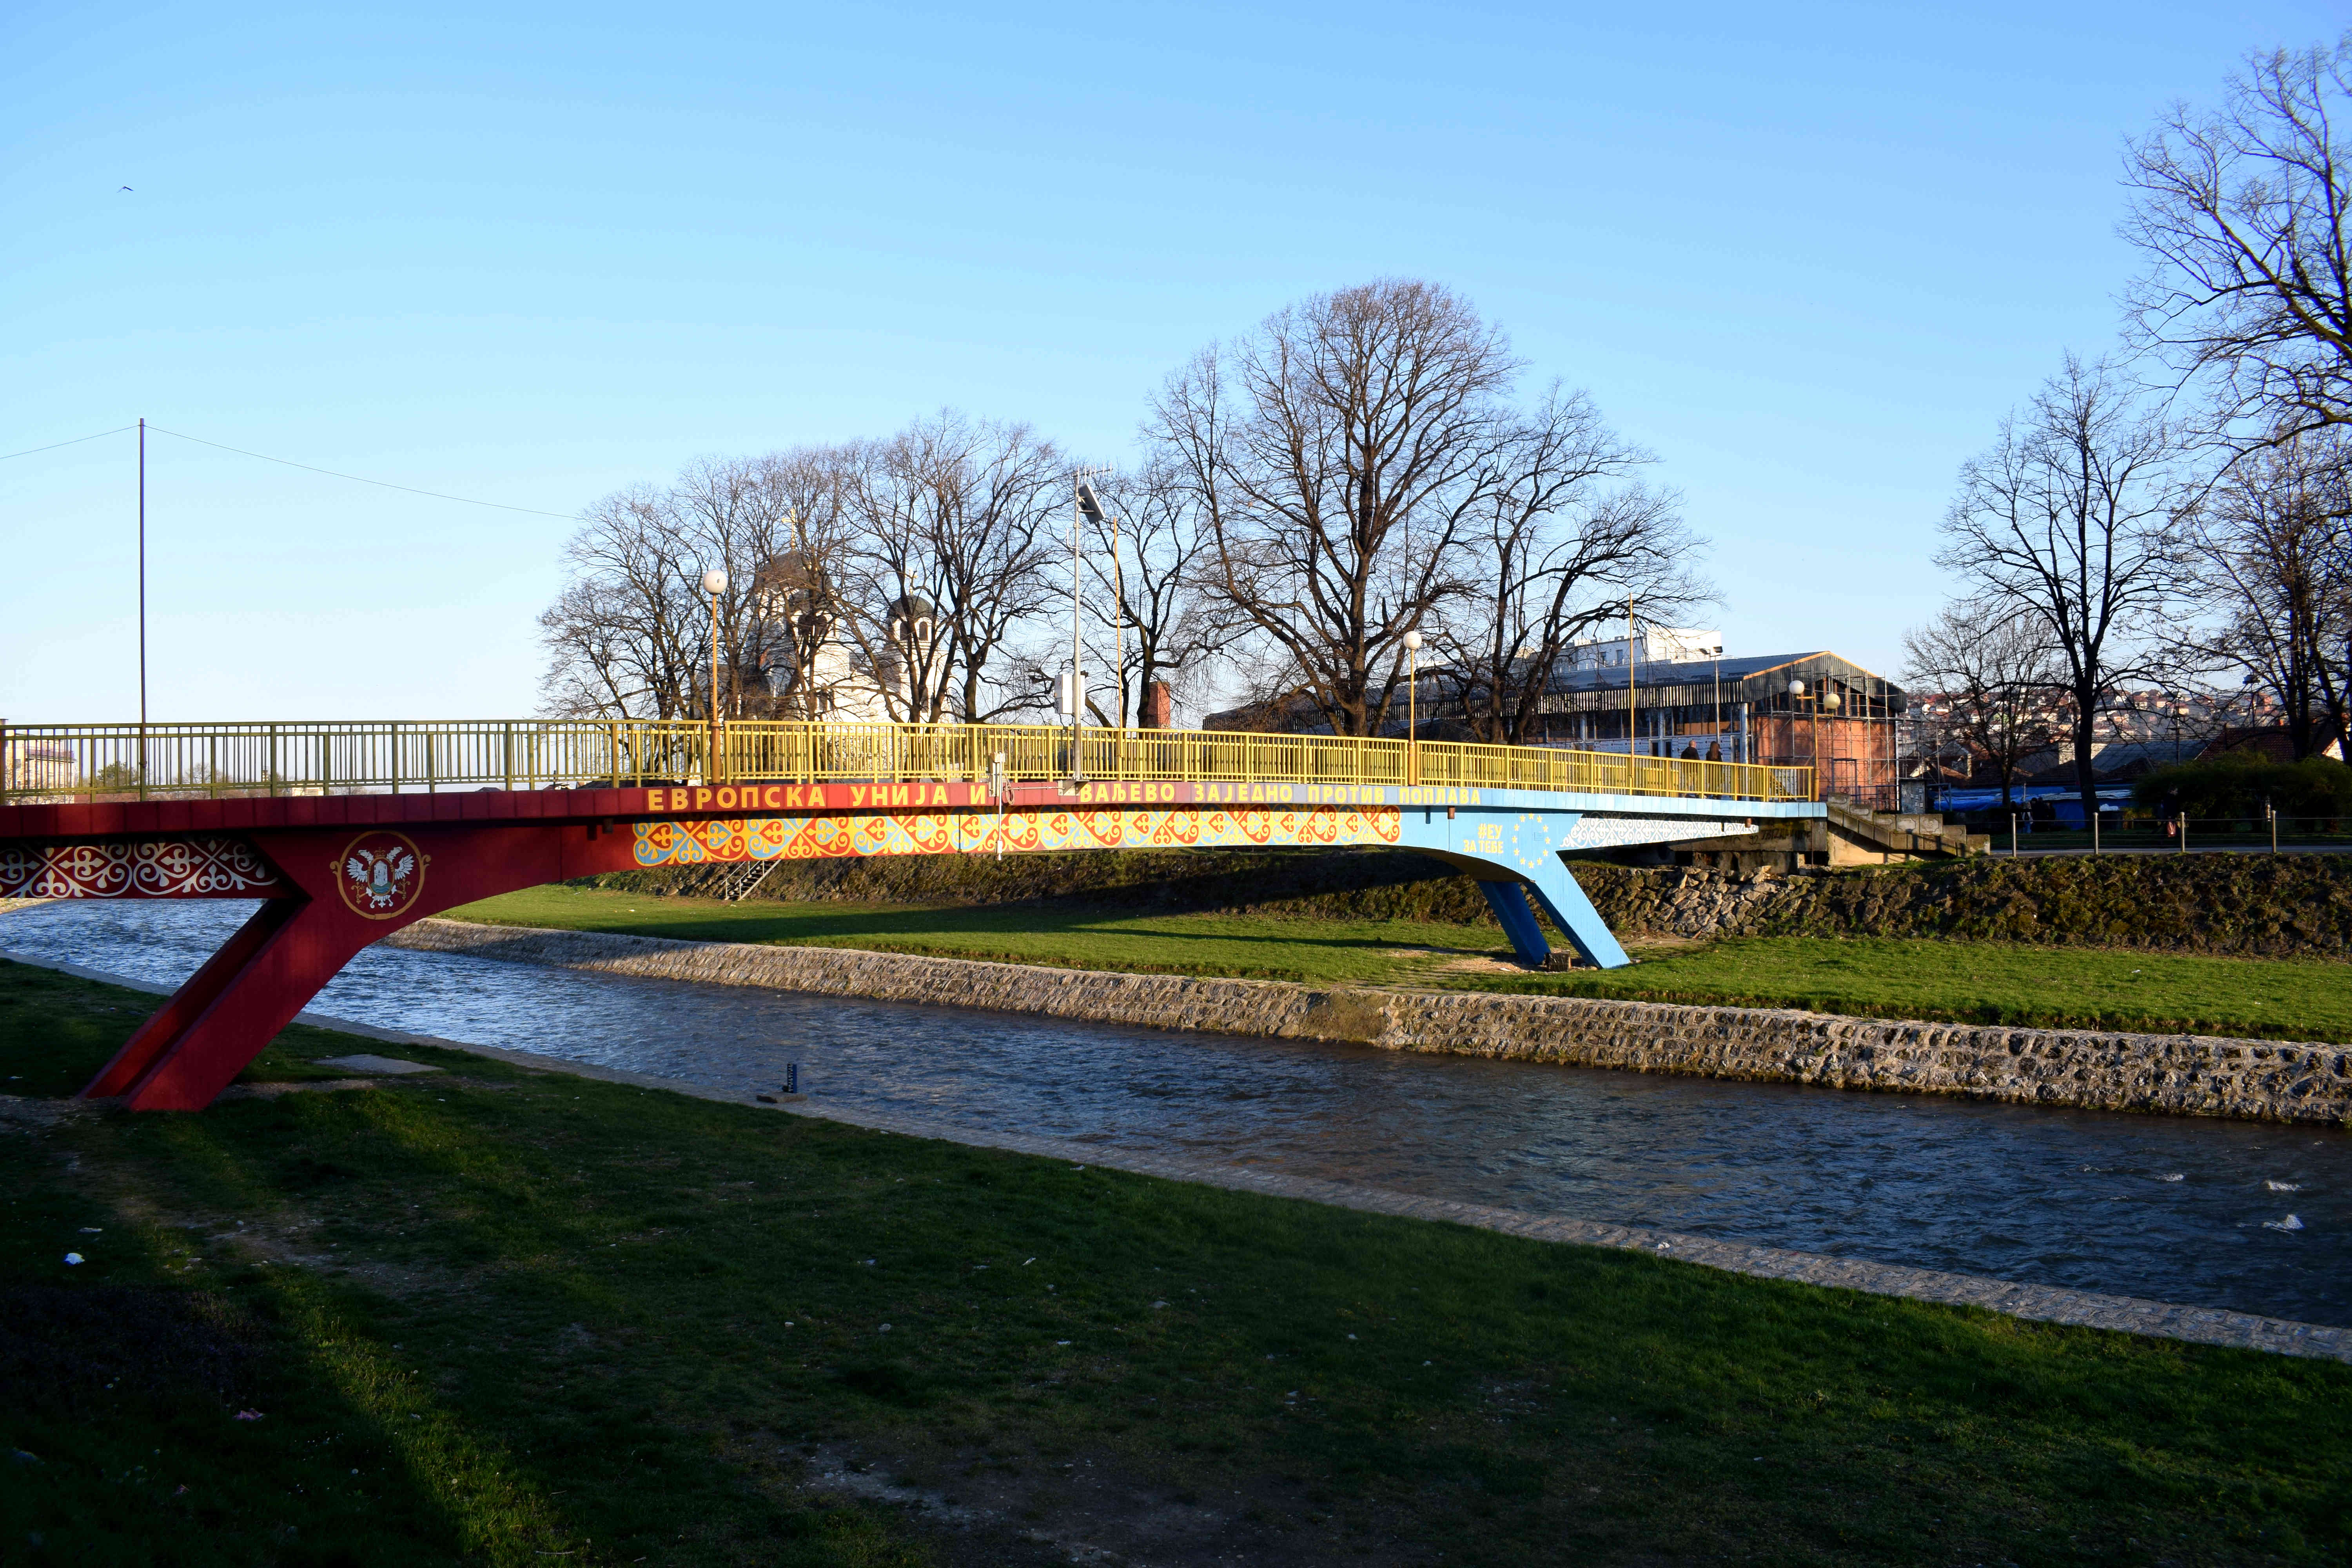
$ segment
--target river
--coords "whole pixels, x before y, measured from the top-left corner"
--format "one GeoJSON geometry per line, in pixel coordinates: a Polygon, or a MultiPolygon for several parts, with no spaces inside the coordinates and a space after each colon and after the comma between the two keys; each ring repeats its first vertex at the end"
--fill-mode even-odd
{"type": "MultiPolygon", "coordinates": [[[[1433,1056],[591,973],[378,946],[363,952],[313,1005],[322,1012],[373,1025],[740,1089],[775,1089],[793,1062],[812,1097],[963,1126],[1066,1138],[1527,1210],[2025,1281],[2352,1326],[2352,1137],[2341,1130],[2040,1108],[1433,1056]]],[[[0,916],[0,950],[174,984],[194,970],[251,910],[243,901],[58,903],[0,916]]]]}

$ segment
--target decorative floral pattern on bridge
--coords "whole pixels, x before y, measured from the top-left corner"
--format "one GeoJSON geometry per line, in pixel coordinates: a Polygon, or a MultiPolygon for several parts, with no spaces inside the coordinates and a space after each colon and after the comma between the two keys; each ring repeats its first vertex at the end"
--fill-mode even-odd
{"type": "Polygon", "coordinates": [[[1086,808],[1038,811],[832,816],[639,823],[635,827],[635,859],[643,867],[757,860],[934,854],[1163,847],[1224,847],[1396,845],[1402,834],[1396,807],[1187,808],[1086,808]]]}
{"type": "Polygon", "coordinates": [[[66,845],[0,844],[0,897],[70,899],[102,898],[254,897],[281,894],[289,890],[278,873],[244,840],[227,837],[186,838],[66,845]]]}

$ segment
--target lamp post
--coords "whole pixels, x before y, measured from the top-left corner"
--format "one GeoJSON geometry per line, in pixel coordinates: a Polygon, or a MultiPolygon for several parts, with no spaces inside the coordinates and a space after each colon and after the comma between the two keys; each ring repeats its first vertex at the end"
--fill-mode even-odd
{"type": "Polygon", "coordinates": [[[1626,661],[1628,671],[1627,747],[1628,767],[1626,775],[1629,781],[1635,776],[1633,757],[1635,753],[1636,700],[1635,676],[1638,659],[1633,597],[1630,595],[1627,601],[1627,620],[1626,661]]]}
{"type": "Polygon", "coordinates": [[[1817,797],[1825,796],[1823,783],[1824,776],[1820,755],[1821,739],[1821,715],[1825,710],[1833,716],[1842,707],[1842,698],[1834,691],[1822,691],[1819,696],[1815,708],[1813,747],[1817,797]]]}
{"type": "Polygon", "coordinates": [[[1815,798],[1819,799],[1820,786],[1818,748],[1818,709],[1811,698],[1805,681],[1801,679],[1791,679],[1788,686],[1789,696],[1801,710],[1809,706],[1813,706],[1815,716],[1812,755],[1808,758],[1814,774],[1815,798]]]}
{"type": "MultiPolygon", "coordinates": [[[[1074,785],[1084,781],[1081,722],[1085,701],[1085,685],[1082,672],[1080,535],[1081,518],[1092,521],[1099,528],[1108,526],[1107,515],[1091,480],[1110,470],[1090,467],[1075,471],[1071,539],[1071,656],[1066,688],[1070,724],[1070,783],[1074,785]]],[[[1123,686],[1124,669],[1116,672],[1123,686]]]]}
{"type": "Polygon", "coordinates": [[[1423,640],[1421,633],[1417,629],[1407,631],[1403,639],[1409,657],[1409,714],[1408,730],[1407,784],[1412,786],[1419,784],[1417,709],[1417,656],[1423,640]]]}
{"type": "Polygon", "coordinates": [[[719,620],[720,598],[729,585],[729,576],[723,569],[712,568],[702,575],[701,585],[711,600],[711,664],[709,709],[710,736],[709,773],[712,783],[717,783],[721,773],[721,743],[719,694],[719,620]]]}

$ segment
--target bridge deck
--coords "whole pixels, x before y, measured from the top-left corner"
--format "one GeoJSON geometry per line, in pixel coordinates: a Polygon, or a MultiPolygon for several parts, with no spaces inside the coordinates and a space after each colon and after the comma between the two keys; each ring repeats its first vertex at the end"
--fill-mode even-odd
{"type": "Polygon", "coordinates": [[[827,782],[1043,783],[1064,780],[1457,787],[1765,803],[1813,799],[1812,770],[1551,748],[1217,731],[1079,729],[1034,725],[845,725],[740,721],[718,727],[685,721],[520,720],[495,721],[0,726],[0,803],[129,802],[480,790],[531,793],[584,785],[732,784],[735,781],[827,782]]]}
{"type": "Polygon", "coordinates": [[[0,804],[0,896],[80,899],[233,898],[258,900],[249,921],[139,1030],[84,1093],[124,1097],[134,1109],[198,1109],[210,1101],[354,953],[405,922],[516,888],[630,868],[792,858],[1134,848],[1391,847],[1433,854],[1474,878],[1524,963],[1551,960],[1538,910],[1592,964],[1629,962],[1561,859],[1581,850],[1750,832],[1759,818],[1821,815],[1803,771],[1553,751],[1307,737],[980,728],[731,726],[716,739],[698,728],[523,721],[496,725],[13,728],[0,737],[12,800],[0,804]]]}

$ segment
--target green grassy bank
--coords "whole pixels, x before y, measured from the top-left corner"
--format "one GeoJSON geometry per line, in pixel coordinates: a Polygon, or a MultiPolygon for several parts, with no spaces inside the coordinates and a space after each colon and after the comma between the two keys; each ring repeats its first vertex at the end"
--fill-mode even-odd
{"type": "Polygon", "coordinates": [[[557,885],[505,896],[455,911],[463,920],[698,940],[834,946],[1093,969],[1266,978],[1319,984],[1492,989],[1685,1003],[1796,1007],[1863,1016],[2061,1027],[2080,1026],[2330,1041],[2352,1041],[2352,964],[1950,940],[1741,937],[1698,944],[1629,942],[1640,962],[1627,970],[1529,974],[1509,966],[1509,945],[1495,926],[1242,914],[1145,912],[1070,898],[1006,906],[905,907],[657,897],[557,885]]]}
{"type": "MultiPolygon", "coordinates": [[[[2221,855],[1965,860],[1811,871],[1750,885],[1760,895],[1706,935],[1948,938],[2229,956],[2342,958],[2352,952],[2352,856],[2221,855]]],[[[1474,883],[1444,863],[1396,850],[1106,851],[993,858],[941,856],[789,862],[775,867],[750,901],[989,907],[1049,901],[1145,914],[1232,913],[1264,919],[1429,923],[1496,929],[1474,883]]],[[[1579,860],[1570,868],[1602,916],[1618,932],[1696,931],[1689,918],[1724,883],[1708,872],[1641,869],[1579,860]]],[[[657,896],[708,896],[730,867],[622,873],[589,879],[604,889],[657,896]]]]}
{"type": "MultiPolygon", "coordinates": [[[[410,1047],[446,1071],[368,1089],[226,1101],[198,1116],[55,1115],[153,999],[0,964],[0,1559],[55,1563],[1064,1563],[1089,1540],[1118,1561],[1187,1563],[2320,1563],[2351,1551],[2352,1366],[2175,1344],[1713,1273],[1642,1255],[1569,1247],[897,1137],[410,1047]],[[871,1498],[903,1481],[921,1506],[871,1498]]],[[[371,1045],[298,1027],[249,1076],[317,1079],[312,1058],[371,1045]]]]}

